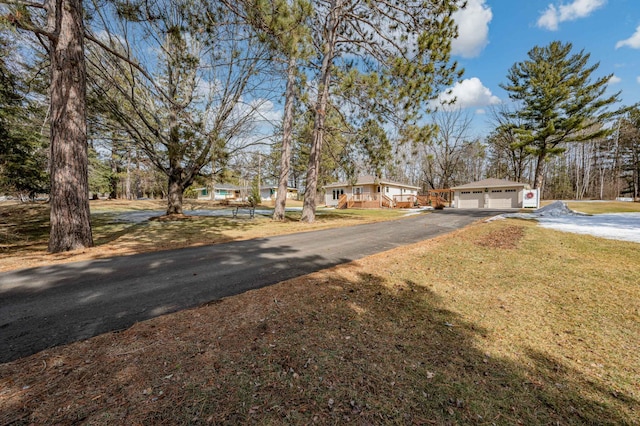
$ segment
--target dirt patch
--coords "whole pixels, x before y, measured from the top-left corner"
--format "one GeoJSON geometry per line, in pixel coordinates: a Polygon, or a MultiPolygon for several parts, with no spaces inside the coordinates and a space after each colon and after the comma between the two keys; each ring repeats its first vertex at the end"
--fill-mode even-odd
{"type": "Polygon", "coordinates": [[[519,243],[524,236],[524,227],[511,225],[501,229],[495,230],[483,236],[479,240],[475,240],[475,244],[484,247],[513,250],[517,248],[519,243]]]}

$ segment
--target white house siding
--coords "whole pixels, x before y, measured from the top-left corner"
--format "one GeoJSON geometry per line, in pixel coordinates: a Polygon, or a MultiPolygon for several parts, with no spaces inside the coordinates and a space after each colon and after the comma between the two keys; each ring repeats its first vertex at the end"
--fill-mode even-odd
{"type": "MultiPolygon", "coordinates": [[[[380,196],[378,189],[378,185],[356,185],[352,186],[336,187],[326,188],[325,199],[325,204],[330,207],[334,207],[337,206],[339,199],[342,194],[346,194],[350,196],[357,196],[359,189],[363,199],[364,199],[368,196],[372,199],[380,196]]],[[[405,195],[417,195],[417,189],[406,188],[390,185],[379,185],[383,195],[384,195],[393,201],[394,196],[405,195]]]]}
{"type": "Polygon", "coordinates": [[[399,195],[417,195],[417,190],[408,188],[404,188],[393,186],[387,185],[383,185],[384,195],[392,199],[393,199],[394,196],[399,195]]]}
{"type": "Polygon", "coordinates": [[[345,193],[352,194],[348,192],[346,187],[337,187],[335,188],[327,188],[325,195],[325,204],[330,207],[334,207],[337,206],[340,196],[345,193]]]}

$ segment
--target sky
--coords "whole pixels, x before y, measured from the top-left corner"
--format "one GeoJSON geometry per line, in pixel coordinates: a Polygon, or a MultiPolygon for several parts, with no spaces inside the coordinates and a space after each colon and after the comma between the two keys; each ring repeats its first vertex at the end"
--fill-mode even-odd
{"type": "Polygon", "coordinates": [[[600,63],[599,68],[594,73],[594,77],[612,75],[608,88],[609,95],[621,90],[621,105],[630,105],[640,102],[640,0],[468,0],[468,7],[454,16],[459,28],[459,37],[453,43],[453,57],[465,71],[461,81],[451,88],[459,106],[473,115],[475,132],[478,137],[486,136],[493,126],[490,121],[490,106],[509,102],[508,94],[500,87],[501,82],[506,84],[508,71],[514,64],[528,59],[527,53],[535,46],[547,46],[551,41],[570,42],[576,53],[582,50],[590,55],[590,64],[600,63]]]}

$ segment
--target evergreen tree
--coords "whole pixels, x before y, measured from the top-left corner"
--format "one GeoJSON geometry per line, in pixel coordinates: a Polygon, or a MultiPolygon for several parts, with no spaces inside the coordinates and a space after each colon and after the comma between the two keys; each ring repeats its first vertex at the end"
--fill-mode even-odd
{"type": "Polygon", "coordinates": [[[403,0],[392,2],[364,2],[356,0],[324,0],[315,2],[314,38],[318,64],[317,93],[313,108],[314,122],[305,187],[304,205],[301,220],[305,222],[314,222],[316,200],[323,144],[327,128],[326,122],[332,87],[339,67],[345,70],[340,74],[351,80],[351,92],[360,93],[358,112],[362,114],[370,110],[376,115],[384,113],[397,117],[401,133],[409,133],[419,118],[419,111],[428,108],[427,101],[434,99],[442,87],[450,85],[460,73],[456,72],[457,63],[450,64],[451,41],[458,33],[451,14],[458,9],[458,2],[451,0],[429,0],[425,1],[403,0]]]}
{"type": "Polygon", "coordinates": [[[127,133],[138,149],[144,152],[154,166],[167,177],[167,215],[181,215],[183,192],[207,169],[224,163],[231,152],[236,152],[252,144],[252,139],[243,137],[255,126],[263,99],[254,94],[269,84],[264,69],[268,64],[269,52],[244,20],[230,12],[226,5],[213,1],[167,0],[151,3],[136,1],[115,1],[116,11],[109,8],[97,11],[108,35],[103,43],[93,37],[101,48],[107,48],[111,55],[105,55],[98,49],[91,49],[88,58],[95,73],[92,88],[102,99],[102,105],[127,133]],[[151,58],[149,52],[154,52],[158,56],[151,58]]]}
{"type": "Polygon", "coordinates": [[[507,76],[508,82],[500,86],[509,92],[509,98],[517,103],[515,112],[509,114],[510,118],[519,119],[524,123],[516,131],[519,142],[516,146],[525,147],[535,158],[534,188],[543,188],[544,164],[551,157],[563,153],[565,143],[594,140],[603,137],[610,131],[601,125],[619,112],[607,108],[618,101],[619,93],[605,97],[609,75],[594,79],[593,74],[600,64],[589,65],[590,55],[582,51],[572,54],[572,44],[555,41],[544,47],[535,47],[528,52],[528,60],[516,63],[510,69],[507,76]]]}
{"type": "Polygon", "coordinates": [[[283,221],[285,217],[286,200],[291,168],[291,162],[294,121],[294,106],[302,85],[297,81],[301,75],[300,70],[300,61],[307,58],[310,53],[310,35],[309,18],[313,12],[310,0],[252,0],[232,1],[224,0],[228,7],[252,25],[265,45],[274,53],[274,64],[283,63],[286,79],[284,113],[281,130],[282,138],[278,145],[279,149],[278,186],[273,219],[283,221]]]}
{"type": "Polygon", "coordinates": [[[45,106],[27,94],[28,90],[17,74],[30,74],[25,68],[11,69],[8,65],[9,61],[17,66],[16,58],[11,58],[10,47],[5,37],[0,37],[0,190],[14,193],[22,199],[32,199],[36,194],[49,193],[49,186],[47,168],[47,139],[40,134],[45,113],[45,106]]]}
{"type": "Polygon", "coordinates": [[[620,176],[625,184],[625,187],[621,188],[621,193],[632,197],[636,200],[640,199],[640,110],[636,107],[629,111],[620,121],[620,134],[618,139],[620,163],[620,176]]]}
{"type": "Polygon", "coordinates": [[[83,16],[84,12],[82,0],[63,0],[57,1],[46,0],[24,2],[7,0],[9,13],[3,17],[17,28],[35,35],[46,48],[50,62],[50,119],[50,235],[48,248],[49,252],[60,252],[94,246],[90,218],[88,179],[88,160],[86,118],[86,74],[84,41],[85,31],[83,16]]]}

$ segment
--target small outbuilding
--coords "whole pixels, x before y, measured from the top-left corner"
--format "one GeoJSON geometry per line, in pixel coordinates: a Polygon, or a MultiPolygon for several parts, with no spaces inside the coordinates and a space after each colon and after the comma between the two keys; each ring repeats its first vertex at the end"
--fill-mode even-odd
{"type": "Polygon", "coordinates": [[[524,191],[530,188],[528,184],[499,179],[487,179],[451,188],[454,193],[454,206],[457,208],[493,208],[497,209],[512,208],[523,208],[524,191]]]}

